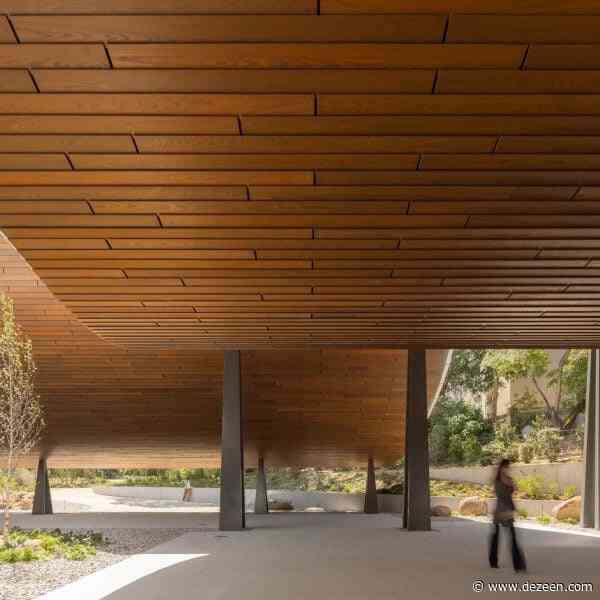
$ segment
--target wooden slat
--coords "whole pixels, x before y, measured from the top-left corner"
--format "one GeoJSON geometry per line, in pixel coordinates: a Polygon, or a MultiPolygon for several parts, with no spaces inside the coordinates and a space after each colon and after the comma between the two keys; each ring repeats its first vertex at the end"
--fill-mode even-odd
{"type": "Polygon", "coordinates": [[[72,168],[64,154],[31,154],[23,153],[21,154],[0,154],[0,170],[71,170],[72,168]]]}
{"type": "Polygon", "coordinates": [[[150,116],[94,115],[93,117],[88,115],[10,115],[4,116],[0,115],[0,133],[23,134],[131,134],[139,133],[156,134],[170,133],[201,134],[237,134],[239,130],[237,120],[233,117],[211,116],[179,116],[167,117],[162,115],[150,116]]]}
{"type": "Polygon", "coordinates": [[[550,73],[531,70],[457,70],[439,70],[434,92],[442,94],[472,93],[479,94],[595,94],[600,93],[600,71],[590,70],[554,70],[550,73]]]}
{"type": "MultiPolygon", "coordinates": [[[[43,15],[13,17],[14,26],[21,42],[69,42],[280,42],[442,42],[446,20],[445,16],[427,15],[404,15],[400,17],[380,16],[352,16],[300,15],[291,19],[287,16],[277,15],[262,16],[214,15],[140,15],[130,16],[108,15],[71,15],[65,16],[43,15]]],[[[586,28],[591,27],[586,19],[586,28]]]]}
{"type": "Polygon", "coordinates": [[[32,78],[26,70],[10,69],[0,69],[0,93],[11,92],[35,92],[36,90],[32,78]]]}
{"type": "Polygon", "coordinates": [[[600,37],[600,16],[588,15],[562,15],[558,16],[536,15],[466,15],[454,14],[450,16],[446,38],[448,42],[486,43],[593,43],[600,37]]]}
{"type": "Polygon", "coordinates": [[[110,66],[105,50],[101,45],[95,44],[1,44],[0,49],[0,68],[106,68],[110,66]]]}
{"type": "Polygon", "coordinates": [[[598,52],[599,48],[598,46],[591,44],[565,45],[561,44],[532,44],[529,49],[524,65],[525,69],[596,69],[600,68],[600,56],[598,52]]]}
{"type": "Polygon", "coordinates": [[[493,115],[497,114],[540,115],[546,114],[557,115],[564,114],[571,115],[580,113],[586,115],[599,114],[598,97],[594,95],[534,95],[516,94],[512,95],[486,94],[431,94],[391,95],[381,94],[329,95],[325,94],[318,97],[318,113],[325,115],[349,115],[356,114],[381,115],[420,114],[447,115],[493,115]]]}
{"type": "Polygon", "coordinates": [[[419,164],[419,169],[426,170],[542,170],[562,171],[569,170],[598,170],[600,166],[600,155],[590,154],[574,154],[570,155],[550,154],[506,154],[483,155],[479,154],[449,155],[436,154],[424,156],[419,164]]]}
{"type": "Polygon", "coordinates": [[[548,136],[503,136],[498,141],[495,151],[497,153],[513,153],[517,154],[530,153],[535,154],[542,153],[569,153],[584,154],[589,153],[593,154],[600,153],[600,136],[560,136],[556,137],[548,136]]]}
{"type": "Polygon", "coordinates": [[[0,135],[0,152],[120,152],[135,152],[136,150],[131,136],[103,135],[92,136],[88,135],[14,135],[0,135]]]}
{"type": "Polygon", "coordinates": [[[578,191],[578,187],[514,186],[440,185],[418,185],[395,186],[390,185],[348,186],[331,186],[321,185],[317,187],[293,186],[249,186],[250,198],[254,200],[354,200],[367,199],[380,200],[445,199],[481,199],[496,200],[521,199],[525,200],[540,199],[553,199],[557,200],[573,198],[578,191]]]}
{"type": "Polygon", "coordinates": [[[21,238],[26,238],[30,241],[40,238],[52,239],[57,238],[61,239],[68,235],[79,240],[110,238],[112,244],[115,240],[148,239],[206,239],[229,240],[244,239],[295,240],[299,239],[311,240],[314,232],[309,228],[300,229],[294,228],[262,229],[258,228],[250,229],[246,228],[234,229],[213,228],[207,229],[200,228],[192,229],[138,229],[125,227],[115,228],[93,227],[84,228],[70,227],[67,233],[63,228],[49,227],[39,229],[32,227],[7,227],[3,230],[16,244],[20,243],[21,238]]]}
{"type": "Polygon", "coordinates": [[[134,214],[138,213],[177,214],[260,214],[275,215],[288,214],[302,215],[307,213],[335,215],[354,214],[406,214],[408,207],[408,203],[400,201],[369,201],[365,202],[357,201],[350,202],[338,201],[288,201],[280,203],[275,201],[229,201],[223,202],[201,201],[170,202],[162,201],[150,202],[92,201],[91,205],[95,214],[134,214]]]}
{"type": "Polygon", "coordinates": [[[136,137],[137,145],[141,153],[191,153],[224,154],[246,153],[250,154],[277,153],[396,153],[446,152],[491,152],[496,144],[496,138],[491,136],[464,137],[374,136],[254,136],[250,135],[236,136],[151,136],[141,135],[136,137]]]}
{"type": "Polygon", "coordinates": [[[305,214],[284,216],[279,215],[173,215],[167,214],[161,217],[161,221],[165,227],[287,227],[387,227],[436,227],[450,227],[454,226],[461,227],[466,223],[466,217],[456,216],[440,216],[432,218],[402,215],[309,215],[305,214]]]}
{"type": "Polygon", "coordinates": [[[20,226],[43,227],[68,227],[72,226],[91,227],[155,227],[159,225],[157,218],[151,215],[120,215],[116,216],[108,215],[34,215],[30,214],[24,215],[11,215],[0,215],[0,227],[20,226]]]}
{"type": "Polygon", "coordinates": [[[501,115],[471,116],[467,115],[445,116],[438,115],[398,116],[357,116],[310,116],[288,117],[250,116],[241,118],[243,134],[260,135],[444,135],[464,135],[466,131],[473,135],[588,135],[600,132],[600,118],[593,116],[574,116],[568,115],[557,118],[550,116],[507,116],[501,115]]]}
{"type": "Polygon", "coordinates": [[[235,13],[264,14],[305,14],[316,13],[316,0],[171,0],[167,6],[162,0],[104,0],[100,3],[96,3],[85,0],[6,0],[2,5],[8,14],[34,14],[38,13],[65,14],[176,14],[208,14],[215,13],[220,14],[235,13]]]}
{"type": "Polygon", "coordinates": [[[483,171],[479,170],[461,171],[444,170],[446,171],[421,171],[417,172],[403,171],[321,171],[316,174],[316,185],[329,185],[340,186],[349,185],[358,186],[381,185],[399,185],[428,186],[443,185],[518,186],[535,186],[556,185],[563,186],[600,185],[600,175],[595,171],[548,171],[544,170],[530,171],[483,171]]]}
{"type": "Polygon", "coordinates": [[[126,94],[120,95],[104,94],[3,94],[0,97],[0,113],[7,114],[35,113],[40,114],[157,114],[178,115],[193,114],[197,115],[258,114],[314,114],[314,101],[312,95],[280,95],[190,94],[126,94]]]}
{"type": "Polygon", "coordinates": [[[39,171],[22,172],[14,171],[0,172],[0,186],[37,185],[185,185],[247,185],[251,184],[266,185],[311,185],[313,181],[313,172],[299,171],[192,171],[188,172],[172,171],[84,171],[57,172],[39,171]]]}
{"type": "MultiPolygon", "coordinates": [[[[75,169],[82,170],[159,170],[163,169],[172,170],[299,170],[330,169],[385,169],[414,170],[418,162],[418,156],[414,154],[272,154],[249,155],[245,154],[225,154],[221,155],[201,154],[106,155],[98,154],[72,154],[71,159],[75,169]]],[[[0,169],[2,164],[0,159],[0,169]]]]}
{"type": "Polygon", "coordinates": [[[321,0],[321,12],[325,14],[332,13],[388,14],[437,13],[512,14],[600,14],[600,2],[596,0],[576,0],[566,3],[559,0],[531,0],[526,3],[502,0],[487,0],[483,3],[472,0],[321,0]]]}
{"type": "Polygon", "coordinates": [[[492,213],[499,214],[515,213],[526,214],[600,214],[600,208],[595,201],[584,202],[572,201],[550,201],[546,202],[532,201],[528,202],[520,200],[515,202],[495,201],[450,202],[430,201],[419,201],[411,202],[409,213],[434,214],[467,214],[471,215],[492,213]]]}
{"type": "Polygon", "coordinates": [[[273,43],[251,44],[244,43],[234,44],[159,44],[111,44],[107,46],[113,65],[117,68],[304,68],[350,68],[354,67],[381,68],[463,68],[476,66],[486,68],[515,68],[521,65],[526,46],[514,45],[426,44],[354,44],[329,43],[281,44],[273,43]]]}
{"type": "Polygon", "coordinates": [[[79,185],[75,187],[55,185],[45,186],[33,186],[25,185],[17,187],[0,187],[0,199],[47,200],[74,199],[84,200],[103,199],[139,200],[174,199],[185,199],[200,200],[204,199],[221,200],[239,200],[247,198],[247,193],[244,187],[238,186],[153,186],[149,185],[131,186],[91,186],[79,185]]]}
{"type": "MultiPolygon", "coordinates": [[[[108,70],[34,69],[32,73],[42,92],[142,92],[153,92],[169,93],[178,92],[231,93],[297,93],[318,92],[322,93],[359,92],[367,88],[374,93],[425,93],[432,89],[435,71],[424,69],[401,70],[397,69],[295,69],[293,78],[285,69],[201,69],[118,69],[108,70]]],[[[17,89],[7,91],[29,91],[17,89]]]]}
{"type": "Polygon", "coordinates": [[[78,214],[91,214],[90,206],[85,201],[50,201],[46,202],[28,201],[18,201],[2,200],[0,203],[0,213],[5,214],[78,214]]]}

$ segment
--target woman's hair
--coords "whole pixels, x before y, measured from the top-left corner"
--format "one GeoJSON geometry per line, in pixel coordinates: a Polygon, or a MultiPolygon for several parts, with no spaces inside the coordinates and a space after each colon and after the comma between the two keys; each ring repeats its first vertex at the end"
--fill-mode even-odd
{"type": "Polygon", "coordinates": [[[508,467],[510,464],[510,460],[506,458],[505,458],[503,459],[502,459],[498,465],[498,466],[495,479],[497,480],[500,479],[502,473],[504,469],[508,467]]]}

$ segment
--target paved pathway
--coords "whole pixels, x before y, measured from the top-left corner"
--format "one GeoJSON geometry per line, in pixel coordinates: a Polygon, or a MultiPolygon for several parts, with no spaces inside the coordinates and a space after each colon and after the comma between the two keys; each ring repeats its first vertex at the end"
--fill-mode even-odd
{"type": "MultiPolygon", "coordinates": [[[[589,582],[596,586],[595,594],[568,593],[562,597],[596,597],[600,586],[600,537],[530,528],[519,530],[530,569],[528,575],[514,576],[507,554],[503,552],[502,569],[491,571],[486,563],[488,525],[463,519],[434,519],[434,531],[426,533],[402,531],[400,515],[304,513],[248,515],[248,531],[220,533],[216,529],[217,515],[178,514],[82,514],[47,517],[19,516],[29,524],[48,525],[53,519],[56,526],[123,527],[163,526],[204,527],[204,531],[192,532],[155,548],[142,559],[134,558],[122,563],[126,568],[115,566],[54,593],[50,600],[70,600],[74,598],[120,600],[169,600],[173,598],[200,598],[204,600],[290,600],[323,599],[332,600],[463,599],[471,596],[473,582],[589,582]]],[[[511,598],[530,598],[530,593],[510,593],[511,598]]]]}
{"type": "Polygon", "coordinates": [[[54,512],[59,513],[90,512],[162,512],[167,511],[188,513],[193,512],[218,512],[218,506],[210,504],[203,504],[166,500],[144,499],[140,498],[108,496],[95,493],[92,488],[53,488],[51,492],[54,512]]]}

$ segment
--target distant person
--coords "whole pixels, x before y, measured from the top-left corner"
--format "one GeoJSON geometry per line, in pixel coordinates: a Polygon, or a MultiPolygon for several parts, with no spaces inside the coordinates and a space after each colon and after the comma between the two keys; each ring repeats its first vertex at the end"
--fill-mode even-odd
{"type": "Polygon", "coordinates": [[[187,478],[184,483],[184,490],[182,502],[191,502],[192,496],[192,491],[191,481],[187,478]]]}
{"type": "Polygon", "coordinates": [[[492,568],[498,568],[498,549],[500,524],[510,533],[512,558],[514,570],[517,572],[526,570],[526,564],[524,556],[518,544],[516,537],[516,532],[514,526],[514,516],[515,506],[512,497],[515,488],[515,484],[507,472],[510,462],[508,459],[503,459],[499,464],[494,483],[496,498],[496,504],[493,521],[493,528],[490,540],[489,553],[489,563],[492,568]]]}

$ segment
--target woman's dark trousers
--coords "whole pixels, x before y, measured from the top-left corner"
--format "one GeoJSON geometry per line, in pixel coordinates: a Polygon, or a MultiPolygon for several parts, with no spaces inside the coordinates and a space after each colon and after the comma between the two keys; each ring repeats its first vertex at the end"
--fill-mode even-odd
{"type": "Polygon", "coordinates": [[[526,565],[525,560],[516,538],[516,532],[514,526],[514,522],[511,520],[500,523],[496,522],[493,526],[494,527],[490,541],[489,554],[489,560],[490,566],[495,568],[498,567],[498,554],[499,534],[500,524],[509,531],[511,542],[511,549],[513,565],[515,571],[526,570],[526,565]]]}

